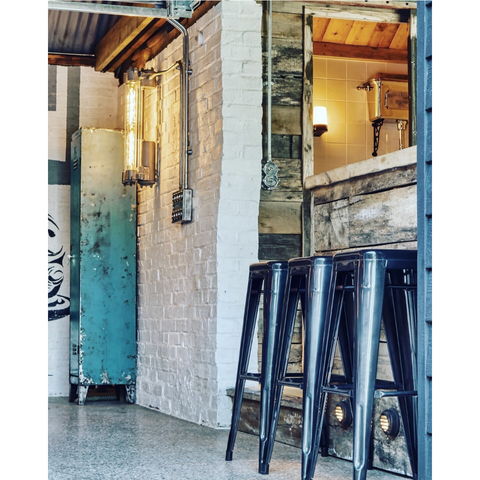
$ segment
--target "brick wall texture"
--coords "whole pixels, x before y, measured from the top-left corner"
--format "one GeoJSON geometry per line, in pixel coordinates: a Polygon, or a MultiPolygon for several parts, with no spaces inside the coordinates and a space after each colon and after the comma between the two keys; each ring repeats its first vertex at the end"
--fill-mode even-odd
{"type": "MultiPolygon", "coordinates": [[[[183,419],[211,426],[227,426],[230,422],[231,402],[224,391],[234,385],[249,265],[258,259],[258,211],[261,176],[262,87],[261,78],[261,6],[252,0],[220,2],[189,29],[191,66],[189,102],[190,147],[188,187],[193,189],[193,223],[183,225],[171,223],[172,195],[179,185],[180,78],[177,70],[162,76],[160,90],[160,181],[157,186],[140,188],[138,195],[138,361],[137,403],[183,419]]],[[[146,67],[163,70],[182,58],[182,38],[178,37],[146,67]]],[[[256,354],[256,344],[251,354],[254,366],[256,354]]]]}

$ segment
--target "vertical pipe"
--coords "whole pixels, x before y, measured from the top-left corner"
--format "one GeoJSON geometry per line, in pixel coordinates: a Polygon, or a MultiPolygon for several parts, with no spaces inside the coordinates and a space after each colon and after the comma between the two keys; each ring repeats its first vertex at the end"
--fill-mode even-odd
{"type": "Polygon", "coordinates": [[[188,33],[185,27],[175,19],[171,18],[167,18],[167,21],[183,34],[183,61],[181,67],[181,142],[180,165],[180,188],[184,189],[188,188],[188,148],[189,142],[188,119],[189,85],[189,79],[188,79],[190,67],[189,56],[189,42],[188,33]]]}
{"type": "Polygon", "coordinates": [[[272,0],[268,1],[268,41],[267,80],[267,115],[268,119],[267,128],[267,162],[271,162],[271,132],[272,128],[271,128],[272,90],[272,69],[271,65],[272,37],[272,0]]]}
{"type": "Polygon", "coordinates": [[[417,11],[412,9],[410,12],[410,35],[408,47],[409,55],[409,67],[408,65],[409,73],[408,77],[409,79],[409,94],[410,100],[409,117],[409,141],[408,146],[413,146],[417,145],[417,76],[416,71],[417,43],[417,11]]]}

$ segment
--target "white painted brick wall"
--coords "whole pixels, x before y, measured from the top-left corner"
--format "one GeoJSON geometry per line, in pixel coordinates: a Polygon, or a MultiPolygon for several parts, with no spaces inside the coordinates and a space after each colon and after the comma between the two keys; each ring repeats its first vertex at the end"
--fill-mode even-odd
{"type": "MultiPolygon", "coordinates": [[[[118,82],[111,73],[107,74],[95,72],[93,68],[84,67],[80,68],[80,98],[79,125],[86,127],[109,128],[122,128],[122,118],[117,115],[118,103],[118,82]]],[[[48,327],[48,396],[66,396],[69,392],[69,317],[50,321],[48,327]]],[[[57,86],[56,111],[48,111],[48,160],[66,161],[66,132],[68,67],[57,66],[57,86]]],[[[48,213],[52,216],[59,227],[59,236],[55,238],[52,248],[62,244],[68,256],[70,245],[70,185],[49,185],[48,194],[48,213]]],[[[60,294],[69,296],[69,273],[70,266],[66,255],[64,261],[64,278],[60,294]]]]}
{"type": "Polygon", "coordinates": [[[79,123],[80,127],[109,128],[123,128],[123,125],[118,123],[119,121],[117,113],[117,100],[119,81],[115,78],[113,73],[104,73],[95,71],[93,68],[82,67],[80,75],[80,104],[79,123]]]}
{"type": "Polygon", "coordinates": [[[60,161],[65,161],[66,141],[67,93],[67,77],[68,67],[57,66],[57,75],[56,86],[57,90],[56,103],[56,111],[48,111],[48,159],[60,161]]]}
{"type": "MultiPolygon", "coordinates": [[[[192,74],[190,78],[190,142],[193,153],[189,158],[189,185],[193,190],[194,222],[182,226],[171,222],[172,194],[179,186],[179,75],[174,71],[162,77],[161,165],[159,186],[139,191],[139,284],[138,403],[184,419],[212,426],[225,426],[230,423],[231,403],[224,390],[234,385],[249,263],[257,261],[259,187],[261,179],[261,79],[260,6],[252,0],[242,2],[221,2],[189,29],[192,74]],[[234,19],[247,20],[248,28],[240,32],[234,19]],[[238,46],[233,59],[229,52],[234,46],[238,46]]],[[[148,66],[163,70],[182,57],[182,38],[178,38],[148,66]]]]}
{"type": "MultiPolygon", "coordinates": [[[[231,402],[225,395],[226,388],[234,386],[243,316],[249,264],[258,261],[258,211],[261,179],[262,131],[261,6],[255,2],[246,1],[223,2],[221,55],[222,63],[223,104],[222,108],[223,128],[223,152],[218,223],[218,301],[217,334],[218,402],[218,426],[229,426],[231,418],[231,402]]],[[[251,352],[250,371],[256,371],[257,345],[255,341],[251,352]]]]}

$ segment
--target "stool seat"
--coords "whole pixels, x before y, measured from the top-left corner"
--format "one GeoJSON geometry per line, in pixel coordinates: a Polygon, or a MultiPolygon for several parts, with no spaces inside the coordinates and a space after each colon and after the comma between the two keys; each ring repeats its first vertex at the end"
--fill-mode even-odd
{"type": "Polygon", "coordinates": [[[275,391],[273,386],[274,368],[277,354],[280,318],[284,301],[285,287],[289,263],[280,261],[270,261],[268,262],[261,262],[250,265],[241,339],[231,423],[225,459],[230,462],[233,457],[233,451],[239,420],[245,383],[246,380],[259,382],[261,395],[260,408],[259,444],[259,472],[264,474],[268,473],[268,465],[265,469],[266,444],[270,434],[271,423],[270,421],[272,406],[275,399],[275,391]],[[250,357],[251,347],[255,337],[254,334],[258,316],[260,299],[263,293],[263,319],[262,362],[260,372],[249,372],[248,368],[250,357]]]}
{"type": "MultiPolygon", "coordinates": [[[[397,395],[413,476],[417,478],[416,436],[416,289],[417,252],[409,250],[368,249],[334,254],[331,287],[329,293],[326,332],[323,346],[326,362],[320,378],[319,420],[316,424],[315,439],[313,450],[314,457],[320,445],[321,429],[324,422],[326,400],[328,393],[344,394],[352,398],[354,430],[353,447],[353,480],[365,480],[369,465],[372,415],[374,398],[397,395]],[[388,382],[376,379],[378,354],[382,318],[394,381],[388,382]],[[332,371],[336,343],[341,349],[344,374],[344,381],[333,380],[332,371]]],[[[312,462],[307,473],[307,480],[313,479],[316,462],[312,462]]]]}

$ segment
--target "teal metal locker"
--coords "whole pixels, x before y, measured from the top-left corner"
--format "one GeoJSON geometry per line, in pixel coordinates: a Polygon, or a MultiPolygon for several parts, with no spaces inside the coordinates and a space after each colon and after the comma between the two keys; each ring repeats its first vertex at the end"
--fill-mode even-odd
{"type": "Polygon", "coordinates": [[[118,393],[130,403],[135,402],[136,361],[136,189],[122,184],[123,157],[123,131],[91,128],[82,128],[72,135],[71,154],[71,222],[70,295],[71,299],[70,318],[70,393],[69,400],[73,402],[78,392],[78,405],[84,405],[89,386],[104,385],[115,385],[118,393]]]}

